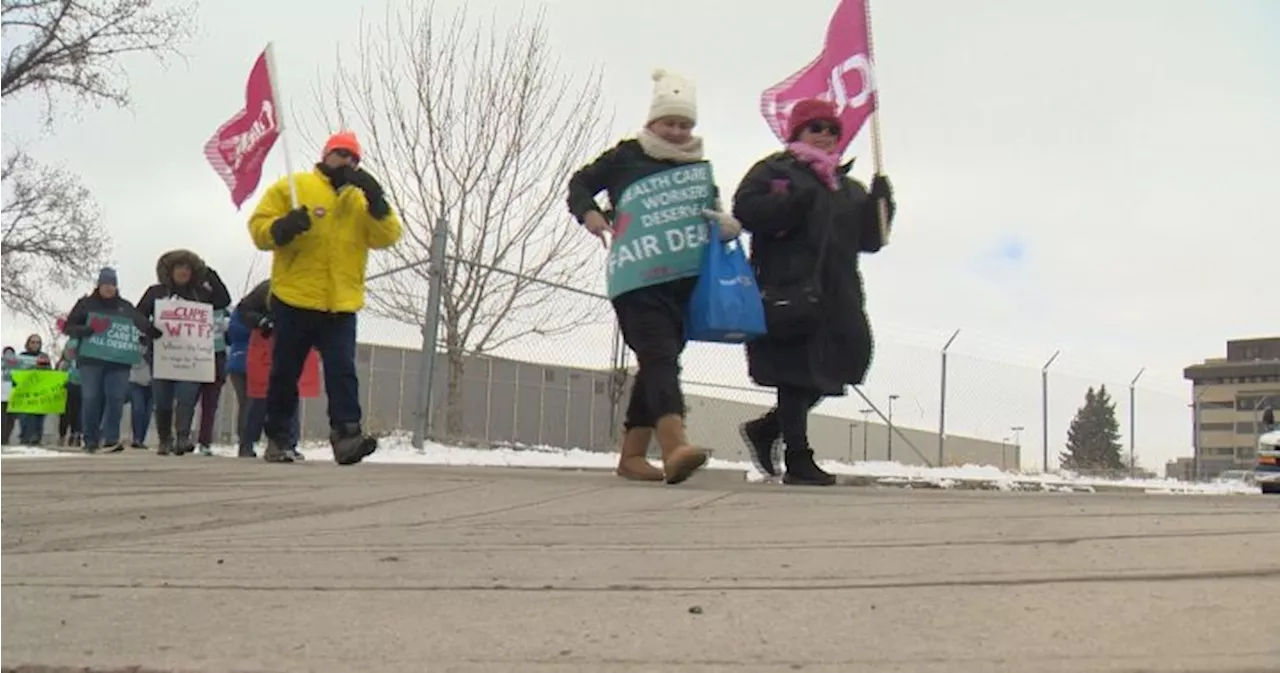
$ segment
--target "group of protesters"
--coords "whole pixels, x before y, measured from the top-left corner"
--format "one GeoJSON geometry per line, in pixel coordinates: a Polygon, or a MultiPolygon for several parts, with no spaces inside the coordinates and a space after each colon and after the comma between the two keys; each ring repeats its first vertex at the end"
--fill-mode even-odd
{"type": "Polygon", "coordinates": [[[149,419],[154,418],[159,455],[212,454],[215,418],[223,384],[230,379],[239,404],[236,415],[240,457],[256,457],[255,445],[264,433],[267,439],[263,459],[283,464],[301,459],[298,383],[311,351],[318,350],[326,389],[334,461],[343,465],[359,463],[377,448],[377,440],[363,431],[355,362],[356,314],[364,304],[364,273],[369,249],[391,247],[401,237],[401,226],[377,180],[359,167],[363,151],[353,132],[332,135],[313,170],[282,178],[266,189],[247,226],[252,242],[261,250],[273,252],[272,274],[235,304],[217,271],[192,250],[173,250],[158,257],[155,281],[135,304],[121,297],[117,270],[103,267],[91,292],[78,300],[57,328],[68,338],[55,368],[38,334],[29,338],[22,353],[4,350],[5,440],[8,445],[14,420],[21,427],[20,442],[35,446],[43,441],[45,415],[9,412],[10,400],[30,369],[55,369],[65,375],[66,401],[62,408],[58,443],[82,448],[86,453],[122,452],[121,424],[125,403],[132,405],[132,447],[145,450],[149,419]],[[202,361],[213,361],[213,377],[188,374],[158,366],[168,344],[182,335],[165,333],[163,307],[176,302],[209,309],[212,344],[202,361]],[[266,397],[251,395],[249,353],[255,332],[266,345],[266,397]],[[201,412],[198,433],[192,436],[197,405],[201,412]]]}
{"type": "MultiPolygon", "coordinates": [[[[750,264],[761,294],[767,331],[746,344],[750,375],[758,385],[777,389],[776,407],[739,427],[748,452],[761,471],[795,485],[831,485],[836,479],[818,466],[808,440],[807,417],[819,402],[863,381],[871,364],[873,339],[865,308],[859,257],[880,250],[896,209],[888,178],[876,174],[869,188],[848,176],[852,162],[840,164],[843,129],[838,108],[824,99],[801,100],[789,110],[786,145],[751,167],[726,206],[710,177],[701,137],[693,134],[698,119],[695,83],[673,72],[657,70],[647,119],[636,138],[622,141],[568,178],[568,210],[587,231],[607,242],[606,281],[623,337],[639,364],[626,413],[617,474],[631,480],[681,483],[706,463],[708,454],[687,439],[679,359],[686,345],[690,301],[702,269],[699,249],[712,244],[698,229],[715,231],[723,243],[736,240],[744,230],[752,234],[750,264]],[[702,207],[697,210],[659,208],[692,194],[702,207]],[[647,451],[655,440],[662,454],[660,467],[647,462],[647,451]],[[706,184],[691,192],[694,178],[706,184]],[[604,192],[609,207],[596,200],[604,192]]],[[[266,434],[265,461],[297,461],[299,379],[312,349],[321,357],[334,459],[340,464],[357,464],[376,449],[377,441],[362,431],[355,360],[357,314],[363,305],[368,251],[395,245],[402,226],[377,179],[360,167],[363,151],[353,132],[338,132],[327,141],[314,168],[274,182],[265,191],[247,226],[256,248],[273,253],[272,273],[234,306],[218,273],[192,252],[178,249],[159,257],[156,280],[136,306],[119,297],[116,272],[104,268],[93,292],[76,303],[61,330],[73,340],[57,367],[70,360],[78,372],[79,426],[69,404],[76,440],[89,452],[106,445],[119,452],[120,409],[128,397],[138,413],[141,398],[126,393],[149,386],[161,455],[208,451],[213,414],[224,379],[231,378],[239,403],[240,456],[252,456],[259,434],[266,434]],[[207,304],[225,325],[216,338],[216,375],[211,382],[173,381],[148,368],[167,336],[155,326],[157,301],[172,298],[207,304]],[[270,339],[270,365],[265,399],[250,398],[245,353],[254,331],[270,339]],[[131,324],[140,336],[139,360],[103,357],[98,339],[112,322],[131,324]],[[196,403],[203,411],[198,439],[191,438],[196,403]]],[[[17,358],[33,367],[52,366],[35,336],[17,358]]],[[[33,424],[22,418],[23,440],[35,440],[33,424]]],[[[144,445],[135,425],[134,446],[144,445]]]]}

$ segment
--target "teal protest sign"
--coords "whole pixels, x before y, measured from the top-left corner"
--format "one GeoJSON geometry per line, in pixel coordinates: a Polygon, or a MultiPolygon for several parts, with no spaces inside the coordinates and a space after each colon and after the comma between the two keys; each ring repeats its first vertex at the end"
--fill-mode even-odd
{"type": "Polygon", "coordinates": [[[130,318],[122,315],[113,315],[98,313],[90,313],[87,318],[87,323],[93,330],[93,335],[82,339],[78,353],[78,359],[92,359],[132,366],[142,360],[143,346],[140,340],[140,334],[130,318]]]}
{"type": "Polygon", "coordinates": [[[715,189],[710,163],[703,161],[672,168],[636,181],[624,190],[615,205],[614,236],[609,250],[606,269],[607,293],[611,299],[628,291],[676,279],[697,276],[701,267],[702,251],[709,239],[709,226],[702,210],[714,207],[715,189]]]}

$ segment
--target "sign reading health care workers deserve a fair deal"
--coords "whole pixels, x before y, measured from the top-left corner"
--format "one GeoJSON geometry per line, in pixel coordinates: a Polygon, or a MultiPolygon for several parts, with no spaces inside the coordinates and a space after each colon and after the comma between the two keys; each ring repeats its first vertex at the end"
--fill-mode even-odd
{"type": "Polygon", "coordinates": [[[178,299],[162,299],[155,302],[156,327],[164,333],[154,344],[153,379],[162,380],[198,382],[214,382],[216,374],[214,347],[214,311],[211,304],[178,299]]]}
{"type": "Polygon", "coordinates": [[[710,163],[701,161],[665,170],[638,180],[624,190],[615,205],[612,243],[609,250],[606,269],[607,293],[610,299],[632,290],[681,278],[697,276],[700,270],[703,250],[709,239],[709,224],[702,210],[713,208],[715,201],[715,189],[710,163]]]}

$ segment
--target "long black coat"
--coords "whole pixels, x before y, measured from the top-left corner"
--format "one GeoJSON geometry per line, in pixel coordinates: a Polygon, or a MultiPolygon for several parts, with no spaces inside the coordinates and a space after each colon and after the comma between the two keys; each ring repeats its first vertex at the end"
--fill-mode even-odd
{"type": "Polygon", "coordinates": [[[807,337],[782,341],[765,336],[747,344],[750,377],[759,385],[767,387],[800,387],[831,396],[843,395],[847,384],[861,384],[870,365],[873,339],[865,311],[862,280],[859,270],[859,254],[877,252],[882,245],[876,207],[864,186],[847,176],[847,166],[838,171],[842,189],[833,192],[809,167],[784,151],[761,160],[748,173],[735,193],[733,213],[751,235],[751,261],[760,286],[787,285],[818,275],[821,283],[823,323],[817,332],[807,337]]]}

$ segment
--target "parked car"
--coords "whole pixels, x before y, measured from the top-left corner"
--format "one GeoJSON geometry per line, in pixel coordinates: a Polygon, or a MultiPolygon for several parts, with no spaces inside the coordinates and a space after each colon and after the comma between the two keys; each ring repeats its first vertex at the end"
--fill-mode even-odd
{"type": "Polygon", "coordinates": [[[1264,494],[1280,494],[1280,430],[1276,430],[1260,436],[1257,454],[1257,464],[1255,470],[1255,479],[1264,494]]]}
{"type": "Polygon", "coordinates": [[[1239,483],[1248,485],[1252,485],[1256,484],[1255,477],[1255,472],[1252,470],[1225,470],[1219,474],[1215,481],[1217,483],[1239,483]]]}

